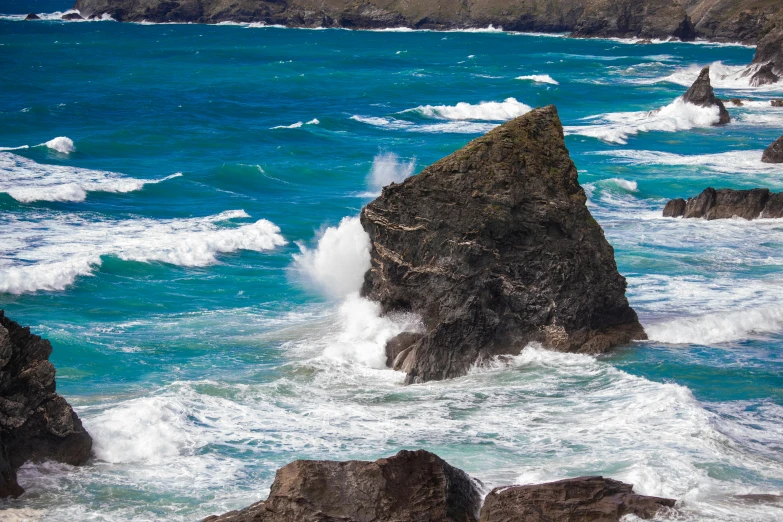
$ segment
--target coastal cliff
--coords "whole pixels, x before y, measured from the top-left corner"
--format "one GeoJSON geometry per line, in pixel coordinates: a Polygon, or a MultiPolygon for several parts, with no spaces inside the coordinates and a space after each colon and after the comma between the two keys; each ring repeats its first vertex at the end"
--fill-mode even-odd
{"type": "Polygon", "coordinates": [[[680,38],[686,40],[701,37],[717,40],[755,43],[764,30],[769,18],[780,10],[780,0],[551,0],[542,2],[527,0],[446,0],[436,3],[431,2],[390,0],[100,0],[77,0],[74,6],[86,18],[108,14],[118,21],[183,22],[216,23],[228,21],[276,24],[292,27],[338,27],[360,29],[399,27],[438,30],[494,26],[511,31],[572,32],[575,36],[596,37],[680,38]]]}
{"type": "Polygon", "coordinates": [[[613,250],[586,205],[586,195],[577,180],[577,171],[565,146],[562,126],[554,105],[525,114],[493,130],[402,183],[390,185],[361,211],[360,220],[371,241],[371,267],[365,276],[362,295],[381,304],[384,313],[413,312],[420,315],[426,331],[422,334],[403,334],[391,340],[386,350],[394,368],[407,372],[406,383],[445,379],[466,374],[472,366],[496,356],[518,354],[528,344],[536,341],[553,350],[596,354],[646,335],[625,295],[626,279],[617,272],[613,250]]]}
{"type": "Polygon", "coordinates": [[[16,481],[16,470],[27,461],[53,460],[74,465],[84,464],[90,457],[93,440],[83,427],[79,418],[68,403],[55,392],[55,369],[48,359],[52,351],[51,343],[5,317],[0,309],[0,497],[19,496],[24,490],[16,481]]]}

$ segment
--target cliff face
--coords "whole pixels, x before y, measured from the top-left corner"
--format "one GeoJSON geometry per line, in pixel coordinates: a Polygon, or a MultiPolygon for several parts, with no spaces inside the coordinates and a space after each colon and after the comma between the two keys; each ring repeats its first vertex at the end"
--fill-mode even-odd
{"type": "Polygon", "coordinates": [[[90,456],[92,439],[84,429],[79,418],[66,401],[55,392],[55,369],[48,359],[53,347],[50,343],[5,317],[0,309],[0,497],[17,496],[24,492],[16,481],[16,470],[27,461],[54,460],[74,465],[84,464],[90,456]]]}
{"type": "Polygon", "coordinates": [[[625,296],[626,281],[615,268],[614,252],[585,205],[586,197],[577,180],[577,172],[565,146],[562,127],[554,105],[530,112],[495,129],[404,182],[384,188],[382,195],[363,209],[360,221],[372,240],[371,269],[366,273],[362,295],[381,303],[384,312],[411,311],[421,315],[426,329],[424,336],[409,335],[405,344],[391,340],[393,367],[407,372],[407,383],[449,378],[466,374],[471,366],[497,355],[518,353],[526,344],[536,341],[556,350],[599,354],[610,347],[646,336],[625,296]]]}

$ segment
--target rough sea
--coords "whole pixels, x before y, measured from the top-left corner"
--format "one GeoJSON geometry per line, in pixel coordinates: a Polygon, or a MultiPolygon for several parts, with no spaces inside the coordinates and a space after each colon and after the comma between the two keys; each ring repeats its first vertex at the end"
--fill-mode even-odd
{"type": "MultiPolygon", "coordinates": [[[[760,163],[762,150],[783,132],[783,109],[769,105],[783,87],[750,88],[738,75],[755,50],[739,45],[652,43],[482,31],[450,32],[304,30],[242,25],[165,25],[59,21],[22,22],[19,16],[2,16],[0,27],[0,309],[53,342],[58,391],[74,406],[95,441],[95,461],[80,469],[52,463],[26,465],[19,473],[25,496],[0,503],[0,519],[69,521],[194,520],[265,499],[277,468],[294,459],[375,459],[411,447],[429,449],[491,486],[600,474],[633,483],[637,492],[680,499],[681,521],[780,521],[783,503],[741,495],[783,493],[783,220],[679,220],[660,217],[667,199],[694,196],[707,187],[783,189],[783,166],[760,163]],[[557,106],[591,211],[615,249],[617,264],[650,339],[599,357],[554,353],[532,346],[513,359],[450,381],[402,387],[403,375],[384,368],[384,343],[415,317],[379,318],[377,308],[356,295],[368,262],[368,240],[355,216],[385,185],[414,174],[502,122],[548,103],[557,106]],[[741,108],[728,104],[733,123],[713,128],[718,113],[676,100],[708,63],[718,96],[743,99],[741,108]]],[[[10,2],[0,3],[2,13],[66,11],[62,1],[10,2]]]]}

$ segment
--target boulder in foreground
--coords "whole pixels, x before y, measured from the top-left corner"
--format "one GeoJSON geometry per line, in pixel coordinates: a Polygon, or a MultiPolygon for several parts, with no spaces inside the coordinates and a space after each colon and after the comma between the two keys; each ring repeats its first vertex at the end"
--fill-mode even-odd
{"type": "Polygon", "coordinates": [[[413,522],[475,522],[481,505],[481,495],[474,481],[464,472],[451,466],[436,455],[423,450],[413,451],[400,451],[397,455],[372,462],[362,461],[295,461],[278,470],[268,499],[241,510],[206,518],[203,522],[323,522],[327,521],[358,522],[408,521],[413,522]]]}
{"type": "Polygon", "coordinates": [[[381,196],[362,209],[361,222],[371,239],[371,269],[366,273],[361,295],[381,303],[384,313],[403,311],[421,315],[425,333],[392,339],[387,355],[396,369],[407,371],[407,384],[466,375],[471,367],[498,355],[517,354],[530,342],[539,342],[550,349],[595,354],[646,335],[625,295],[626,281],[617,271],[613,249],[586,207],[586,196],[577,179],[577,171],[565,146],[562,127],[554,105],[530,112],[495,129],[404,182],[386,187],[381,196]]]}
{"type": "Polygon", "coordinates": [[[716,189],[709,187],[696,197],[685,200],[680,198],[669,201],[664,208],[663,217],[703,218],[708,220],[727,219],[737,217],[749,220],[760,218],[783,218],[783,193],[773,193],[766,189],[739,190],[729,189],[716,189]]]}
{"type": "Polygon", "coordinates": [[[596,476],[576,478],[538,485],[516,486],[495,489],[486,497],[479,522],[615,522],[627,515],[631,514],[644,519],[652,518],[660,511],[673,508],[675,500],[634,494],[632,485],[596,476]]]}
{"type": "Polygon", "coordinates": [[[781,136],[771,144],[767,147],[762,155],[762,162],[769,163],[783,163],[783,136],[781,136]]]}
{"type": "Polygon", "coordinates": [[[48,359],[52,351],[50,343],[5,317],[4,312],[0,309],[0,497],[19,496],[23,491],[16,480],[16,470],[27,461],[53,460],[74,465],[84,464],[91,455],[92,440],[76,414],[67,402],[55,392],[55,369],[48,359]]]}
{"type": "Polygon", "coordinates": [[[683,100],[688,103],[703,107],[717,107],[719,111],[719,120],[717,125],[727,124],[730,123],[730,116],[722,101],[715,96],[710,80],[710,69],[708,65],[702,69],[697,79],[683,96],[683,100]]]}

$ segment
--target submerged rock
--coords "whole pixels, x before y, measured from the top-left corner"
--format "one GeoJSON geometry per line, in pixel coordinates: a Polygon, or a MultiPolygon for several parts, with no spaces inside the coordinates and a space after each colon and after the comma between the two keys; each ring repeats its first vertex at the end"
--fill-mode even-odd
{"type": "Polygon", "coordinates": [[[586,206],[586,195],[577,180],[577,171],[565,146],[562,127],[554,105],[526,114],[495,129],[404,182],[384,188],[382,195],[362,209],[361,222],[371,239],[371,267],[365,276],[362,295],[381,304],[384,313],[401,311],[419,313],[426,328],[422,336],[391,339],[396,348],[387,352],[395,367],[407,371],[406,383],[445,379],[466,374],[471,367],[498,355],[517,354],[528,344],[536,341],[554,350],[596,354],[646,335],[625,295],[626,281],[617,271],[612,248],[586,206]]]}
{"type": "Polygon", "coordinates": [[[677,199],[669,201],[664,208],[663,217],[703,218],[708,220],[725,219],[737,217],[749,220],[760,218],[783,218],[783,193],[772,193],[767,189],[738,190],[730,189],[715,189],[710,187],[694,198],[690,198],[686,201],[682,199],[677,199]]]}
{"type": "Polygon", "coordinates": [[[372,462],[362,461],[295,461],[278,470],[268,498],[239,511],[206,518],[203,522],[323,522],[327,521],[364,522],[406,521],[415,522],[475,522],[481,505],[481,495],[475,482],[464,472],[451,466],[436,455],[423,450],[413,451],[400,451],[397,455],[372,462]]]}
{"type": "Polygon", "coordinates": [[[730,122],[730,116],[723,103],[715,96],[714,91],[711,85],[709,74],[710,70],[709,66],[703,68],[697,79],[683,96],[685,102],[704,107],[718,107],[720,120],[717,124],[726,124],[730,122]]]}
{"type": "Polygon", "coordinates": [[[55,392],[55,369],[48,359],[53,347],[50,343],[5,317],[0,309],[0,497],[17,496],[24,492],[16,481],[16,470],[27,461],[53,460],[74,465],[84,464],[91,456],[92,439],[83,427],[79,418],[66,401],[55,392]]]}
{"type": "Polygon", "coordinates": [[[781,78],[773,72],[774,64],[771,62],[760,67],[750,79],[750,86],[755,87],[764,85],[777,83],[781,78]]]}
{"type": "Polygon", "coordinates": [[[762,155],[762,162],[769,163],[783,163],[783,136],[781,136],[766,148],[762,155]]]}
{"type": "Polygon", "coordinates": [[[601,477],[582,477],[538,485],[514,486],[494,489],[486,498],[481,513],[480,522],[617,522],[623,517],[631,514],[644,519],[652,518],[658,513],[672,508],[676,500],[635,494],[632,485],[601,477]]]}
{"type": "Polygon", "coordinates": [[[25,20],[40,20],[40,18],[36,13],[32,12],[25,17],[25,20]]]}

